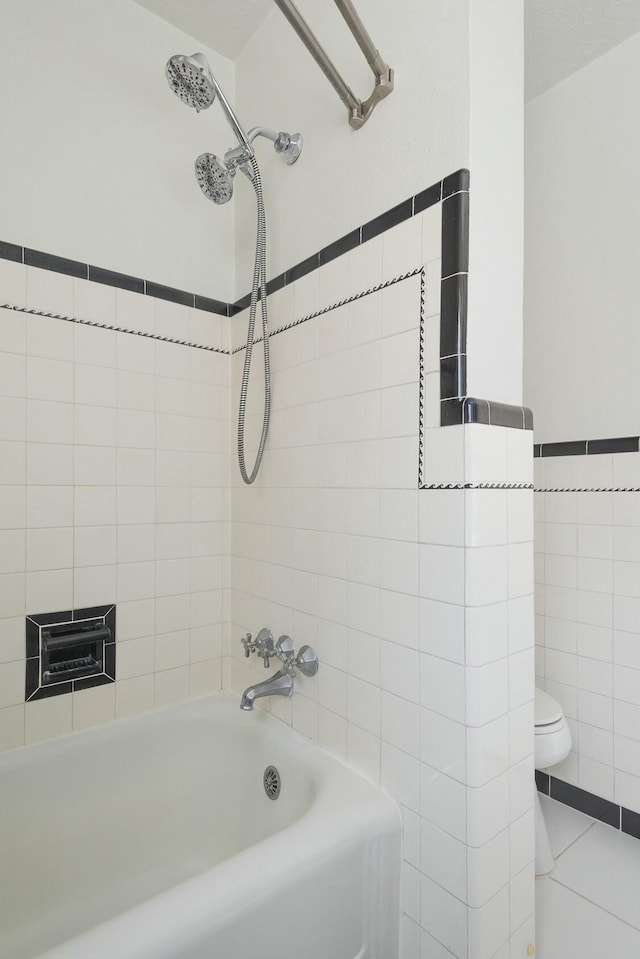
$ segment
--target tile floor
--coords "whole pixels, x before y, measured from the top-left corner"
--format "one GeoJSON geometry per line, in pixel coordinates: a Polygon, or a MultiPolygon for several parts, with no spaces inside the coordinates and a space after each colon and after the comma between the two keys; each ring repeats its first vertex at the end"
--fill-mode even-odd
{"type": "Polygon", "coordinates": [[[635,959],[640,956],[640,841],[598,822],[543,795],[541,799],[556,864],[550,876],[536,880],[537,959],[635,959]]]}

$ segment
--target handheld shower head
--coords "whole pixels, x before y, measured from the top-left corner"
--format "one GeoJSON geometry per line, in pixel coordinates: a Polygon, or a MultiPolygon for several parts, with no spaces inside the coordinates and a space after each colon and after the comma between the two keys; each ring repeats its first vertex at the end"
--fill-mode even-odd
{"type": "Polygon", "coordinates": [[[235,173],[235,168],[231,169],[211,153],[203,153],[195,160],[195,170],[197,182],[205,197],[219,205],[226,203],[231,199],[233,192],[233,177],[235,173]]]}
{"type": "Polygon", "coordinates": [[[211,70],[205,57],[201,54],[196,53],[191,56],[181,55],[176,55],[170,58],[166,66],[165,73],[171,89],[182,102],[193,108],[198,112],[211,106],[216,96],[215,84],[211,70]]]}

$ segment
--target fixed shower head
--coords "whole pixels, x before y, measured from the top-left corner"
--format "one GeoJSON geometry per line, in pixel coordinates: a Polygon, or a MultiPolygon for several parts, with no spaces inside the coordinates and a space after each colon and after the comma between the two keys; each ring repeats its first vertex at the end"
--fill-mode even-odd
{"type": "Polygon", "coordinates": [[[182,102],[198,111],[211,107],[216,97],[215,84],[212,72],[206,59],[202,54],[196,53],[190,56],[182,55],[176,55],[170,58],[166,66],[165,73],[171,89],[182,102]]]}
{"type": "Polygon", "coordinates": [[[233,192],[233,177],[236,169],[231,170],[212,153],[203,153],[195,160],[195,170],[197,182],[204,195],[213,202],[219,205],[226,203],[231,199],[233,192]]]}

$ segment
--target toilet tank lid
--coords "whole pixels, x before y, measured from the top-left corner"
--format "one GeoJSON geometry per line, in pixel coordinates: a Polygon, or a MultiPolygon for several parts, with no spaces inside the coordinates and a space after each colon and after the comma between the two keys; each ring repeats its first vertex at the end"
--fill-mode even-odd
{"type": "Polygon", "coordinates": [[[542,690],[536,687],[535,692],[535,726],[547,725],[555,722],[563,717],[563,711],[559,703],[548,694],[542,690]]]}

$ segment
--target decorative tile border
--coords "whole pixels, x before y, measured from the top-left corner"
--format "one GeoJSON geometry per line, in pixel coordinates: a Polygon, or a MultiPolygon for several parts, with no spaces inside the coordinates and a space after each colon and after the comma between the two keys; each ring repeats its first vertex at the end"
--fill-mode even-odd
{"type": "Polygon", "coordinates": [[[538,791],[595,819],[636,838],[640,840],[640,814],[636,813],[610,801],[540,771],[536,769],[535,775],[538,791]]]}
{"type": "MultiPolygon", "coordinates": [[[[418,267],[395,277],[391,278],[365,290],[361,291],[311,313],[295,319],[286,324],[269,331],[269,339],[283,332],[287,331],[341,307],[387,288],[414,276],[421,275],[421,288],[424,283],[425,271],[423,267],[418,267]]],[[[230,351],[232,355],[239,353],[246,349],[246,344],[241,344],[230,351]]],[[[265,337],[260,335],[255,337],[253,341],[254,345],[261,343],[265,337]]],[[[421,299],[421,320],[424,307],[424,298],[422,294],[421,299]]]]}
{"type": "Polygon", "coordinates": [[[534,492],[543,493],[636,493],[640,492],[640,487],[549,487],[536,487],[534,492]]]}
{"type": "MultiPolygon", "coordinates": [[[[438,203],[442,203],[440,309],[440,426],[465,423],[477,423],[529,430],[533,428],[533,417],[529,409],[467,396],[467,312],[469,257],[469,170],[461,169],[412,196],[347,234],[267,282],[267,295],[283,288],[327,263],[438,203]]],[[[250,293],[233,303],[228,303],[61,257],[0,241],[0,257],[36,267],[98,282],[230,317],[245,309],[250,303],[250,293]]],[[[45,315],[132,334],[141,335],[225,354],[229,352],[176,338],[168,338],[75,318],[43,313],[45,315]]],[[[420,268],[297,320],[270,333],[274,335],[409,276],[421,272],[420,268]]],[[[424,307],[421,303],[420,361],[420,454],[419,474],[423,474],[424,444],[424,332],[422,328],[424,307]]],[[[242,346],[230,352],[240,352],[242,346]]]]}
{"type": "Polygon", "coordinates": [[[533,484],[527,483],[470,482],[466,483],[435,483],[420,485],[419,488],[425,490],[534,490],[533,484]]]}
{"type": "Polygon", "coordinates": [[[572,441],[537,444],[534,445],[534,458],[540,458],[573,455],[596,455],[609,453],[640,452],[640,436],[631,436],[629,437],[619,437],[591,440],[572,441]]]}
{"type": "Polygon", "coordinates": [[[80,325],[88,326],[96,328],[175,344],[225,355],[230,355],[230,351],[224,349],[175,338],[165,336],[145,331],[139,331],[86,319],[32,309],[16,305],[0,303],[0,308],[26,314],[40,316],[80,325]]]}

